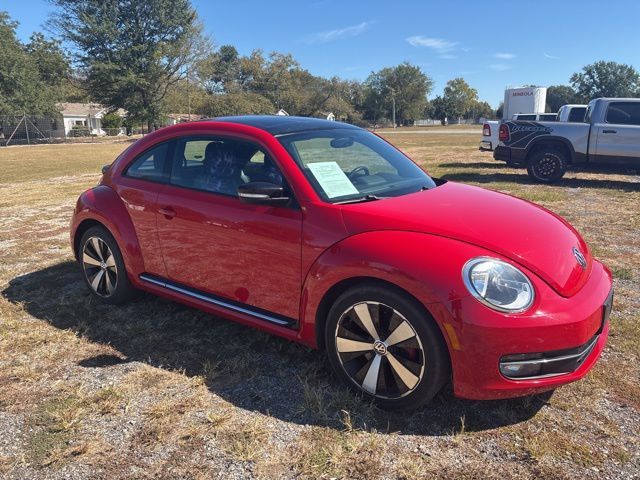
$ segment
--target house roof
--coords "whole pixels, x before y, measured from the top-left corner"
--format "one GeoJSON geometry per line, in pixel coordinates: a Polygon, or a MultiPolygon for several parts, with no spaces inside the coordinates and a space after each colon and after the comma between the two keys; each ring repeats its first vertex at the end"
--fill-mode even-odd
{"type": "Polygon", "coordinates": [[[104,111],[105,109],[102,105],[94,103],[58,103],[57,107],[63,115],[76,116],[86,116],[90,114],[95,115],[104,111]]]}
{"type": "MultiPolygon", "coordinates": [[[[102,105],[97,103],[70,103],[59,103],[56,105],[63,116],[80,116],[84,117],[90,115],[100,118],[109,110],[102,105]]],[[[115,112],[124,117],[127,112],[123,109],[119,109],[115,112]]]]}
{"type": "Polygon", "coordinates": [[[171,113],[167,114],[167,118],[168,117],[175,120],[188,120],[190,117],[192,121],[194,120],[198,120],[202,118],[202,115],[197,113],[190,113],[192,114],[184,113],[171,113]]]}

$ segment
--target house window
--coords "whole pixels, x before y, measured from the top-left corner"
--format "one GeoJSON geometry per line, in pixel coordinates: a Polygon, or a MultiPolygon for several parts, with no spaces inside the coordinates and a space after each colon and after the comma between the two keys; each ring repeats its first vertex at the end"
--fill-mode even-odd
{"type": "Polygon", "coordinates": [[[77,126],[86,126],[86,121],[82,120],[77,120],[73,123],[77,126]]]}

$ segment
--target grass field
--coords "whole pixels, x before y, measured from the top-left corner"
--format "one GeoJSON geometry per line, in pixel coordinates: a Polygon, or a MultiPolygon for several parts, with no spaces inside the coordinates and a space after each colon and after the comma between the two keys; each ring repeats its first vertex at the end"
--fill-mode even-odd
{"type": "Polygon", "coordinates": [[[584,380],[557,390],[554,394],[507,401],[477,402],[457,400],[446,390],[429,407],[411,414],[389,414],[345,391],[330,377],[322,354],[158,298],[144,296],[125,307],[109,308],[90,298],[68,246],[68,222],[78,194],[98,181],[100,167],[114,158],[127,143],[9,147],[0,150],[0,478],[404,478],[520,479],[535,478],[640,478],[640,308],[640,174],[636,172],[571,172],[557,187],[531,184],[522,170],[509,169],[476,150],[480,132],[448,134],[433,128],[423,134],[406,129],[384,135],[427,168],[432,175],[503,191],[541,204],[573,222],[597,255],[614,271],[616,296],[609,344],[599,364],[584,380]]]}

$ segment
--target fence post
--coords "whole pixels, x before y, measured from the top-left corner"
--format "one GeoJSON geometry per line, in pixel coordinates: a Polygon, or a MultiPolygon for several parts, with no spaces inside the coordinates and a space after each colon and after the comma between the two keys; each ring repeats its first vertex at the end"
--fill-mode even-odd
{"type": "Polygon", "coordinates": [[[29,135],[28,126],[26,118],[26,112],[25,114],[24,112],[22,121],[24,122],[25,130],[26,134],[27,144],[30,145],[30,140],[29,135]]]}

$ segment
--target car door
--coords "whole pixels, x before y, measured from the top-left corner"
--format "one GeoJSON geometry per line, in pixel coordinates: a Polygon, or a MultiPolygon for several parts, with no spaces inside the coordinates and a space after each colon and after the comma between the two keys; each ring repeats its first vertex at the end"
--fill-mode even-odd
{"type": "Polygon", "coordinates": [[[243,171],[250,162],[256,170],[256,159],[267,157],[259,146],[250,142],[226,137],[188,137],[176,140],[169,182],[160,193],[157,226],[168,278],[179,285],[212,295],[214,299],[225,299],[258,311],[262,310],[292,319],[298,319],[301,285],[301,247],[302,213],[294,201],[290,206],[270,206],[242,203],[236,193],[238,184],[251,180],[243,171]],[[223,154],[238,168],[235,174],[228,176],[229,164],[219,166],[217,157],[223,154]],[[215,168],[226,173],[221,176],[217,175],[215,168]]]}
{"type": "Polygon", "coordinates": [[[155,145],[145,151],[132,160],[124,170],[119,181],[114,183],[114,187],[117,193],[122,200],[133,224],[139,244],[144,264],[145,271],[152,274],[162,276],[166,275],[165,265],[163,259],[156,227],[157,203],[158,195],[164,184],[168,179],[168,159],[172,151],[173,145],[170,141],[155,145]]]}
{"type": "Polygon", "coordinates": [[[621,102],[609,102],[605,116],[605,121],[594,125],[597,131],[596,144],[596,158],[597,162],[640,164],[640,102],[621,102]]]}

